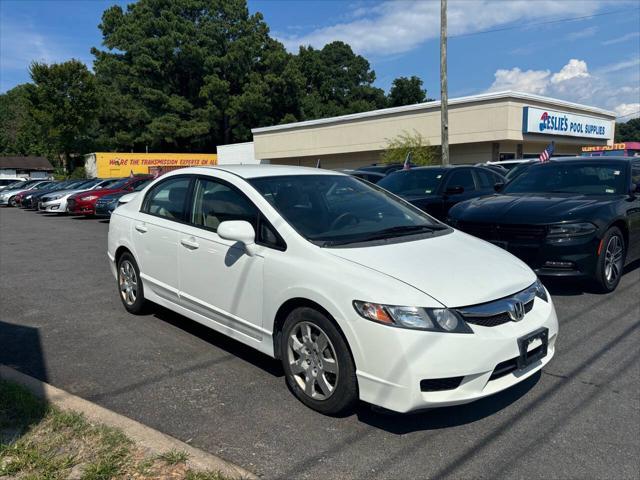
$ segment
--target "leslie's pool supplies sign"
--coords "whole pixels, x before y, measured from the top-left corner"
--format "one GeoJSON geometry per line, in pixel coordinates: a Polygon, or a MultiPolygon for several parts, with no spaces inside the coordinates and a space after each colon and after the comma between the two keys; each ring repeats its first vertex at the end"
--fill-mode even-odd
{"type": "Polygon", "coordinates": [[[539,134],[607,139],[612,137],[611,130],[611,121],[599,118],[571,113],[533,107],[524,107],[523,112],[523,133],[534,133],[539,134]]]}

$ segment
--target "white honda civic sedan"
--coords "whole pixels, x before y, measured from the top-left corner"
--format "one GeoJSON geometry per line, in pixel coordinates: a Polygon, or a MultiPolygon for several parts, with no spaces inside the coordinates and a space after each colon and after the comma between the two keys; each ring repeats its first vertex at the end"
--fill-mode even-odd
{"type": "Polygon", "coordinates": [[[108,254],[123,305],[131,313],[141,313],[147,301],[160,304],[282,361],[287,382],[296,396],[308,406],[325,414],[337,414],[350,408],[358,399],[399,412],[471,402],[513,386],[539,371],[553,356],[559,326],[551,298],[530,267],[502,249],[444,225],[403,200],[382,189],[350,176],[320,169],[263,165],[186,168],[164,175],[114,212],[109,227],[108,254]]]}

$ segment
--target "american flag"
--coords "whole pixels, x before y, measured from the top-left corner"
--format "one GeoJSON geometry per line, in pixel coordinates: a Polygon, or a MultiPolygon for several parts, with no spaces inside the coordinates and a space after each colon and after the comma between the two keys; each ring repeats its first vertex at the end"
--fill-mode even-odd
{"type": "Polygon", "coordinates": [[[411,153],[413,152],[409,152],[406,156],[403,166],[403,170],[409,170],[411,166],[411,162],[413,154],[411,153]]]}
{"type": "Polygon", "coordinates": [[[540,155],[539,158],[540,162],[547,162],[550,158],[554,151],[554,143],[553,141],[548,145],[546,147],[540,155]]]}

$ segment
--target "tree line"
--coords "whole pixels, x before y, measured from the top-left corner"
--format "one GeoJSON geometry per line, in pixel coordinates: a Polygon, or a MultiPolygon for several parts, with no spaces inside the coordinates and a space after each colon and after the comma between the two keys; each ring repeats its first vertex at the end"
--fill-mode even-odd
{"type": "Polygon", "coordinates": [[[374,85],[376,75],[367,59],[354,53],[348,44],[334,41],[320,49],[302,46],[297,53],[289,53],[280,42],[272,38],[261,13],[250,14],[245,0],[141,0],[126,7],[113,6],[104,11],[99,28],[102,33],[102,48],[92,47],[93,71],[77,59],[51,64],[33,62],[30,67],[31,82],[19,85],[0,96],[0,155],[44,155],[65,165],[75,155],[99,150],[118,151],[211,152],[219,145],[250,140],[252,128],[417,103],[428,100],[421,78],[415,76],[395,78],[388,94],[374,85]]]}

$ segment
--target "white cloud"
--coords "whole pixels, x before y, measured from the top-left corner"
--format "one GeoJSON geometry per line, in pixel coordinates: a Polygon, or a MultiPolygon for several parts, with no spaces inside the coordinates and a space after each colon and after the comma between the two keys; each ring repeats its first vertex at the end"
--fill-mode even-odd
{"type": "Polygon", "coordinates": [[[510,70],[500,69],[495,72],[495,79],[488,91],[498,91],[511,90],[529,93],[542,94],[546,92],[549,81],[550,70],[532,70],[522,71],[520,68],[516,67],[510,70]]]}
{"type": "MultiPolygon", "coordinates": [[[[290,51],[296,51],[300,45],[310,45],[319,48],[332,41],[341,40],[351,45],[357,53],[372,55],[387,55],[409,51],[425,41],[439,36],[440,12],[439,1],[386,1],[368,9],[366,13],[362,10],[357,10],[359,16],[352,20],[320,28],[303,35],[276,35],[290,51]]],[[[551,0],[540,0],[533,2],[529,0],[453,0],[448,3],[448,32],[452,36],[476,32],[521,21],[525,29],[527,23],[543,20],[577,16],[574,2],[551,0]]],[[[601,0],[588,0],[580,3],[580,15],[588,15],[597,11],[604,2],[601,0]]]]}
{"type": "Polygon", "coordinates": [[[632,32],[622,36],[611,39],[601,42],[601,44],[606,46],[624,42],[631,39],[635,38],[640,37],[640,32],[632,32]]]}
{"type": "Polygon", "coordinates": [[[613,110],[617,113],[618,117],[624,119],[625,121],[634,118],[640,117],[640,103],[623,103],[616,106],[613,110]]]}
{"type": "Polygon", "coordinates": [[[598,31],[598,26],[592,26],[590,27],[581,29],[567,34],[566,37],[568,40],[573,41],[594,36],[598,31]]]}
{"type": "Polygon", "coordinates": [[[570,59],[568,63],[564,66],[562,68],[559,72],[554,74],[550,79],[551,83],[558,83],[572,79],[576,78],[580,78],[589,77],[588,69],[586,62],[581,60],[575,59],[570,59]]]}
{"type": "Polygon", "coordinates": [[[549,96],[575,102],[598,106],[615,111],[620,116],[625,116],[640,110],[640,70],[637,68],[640,64],[638,59],[625,60],[606,65],[590,72],[585,61],[577,59],[570,59],[560,70],[552,74],[549,70],[522,70],[517,67],[510,69],[500,69],[495,72],[493,82],[488,91],[512,90],[549,96]],[[628,74],[620,75],[620,71],[628,71],[628,74]]]}

